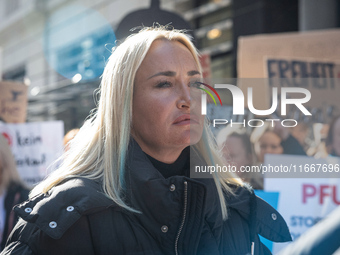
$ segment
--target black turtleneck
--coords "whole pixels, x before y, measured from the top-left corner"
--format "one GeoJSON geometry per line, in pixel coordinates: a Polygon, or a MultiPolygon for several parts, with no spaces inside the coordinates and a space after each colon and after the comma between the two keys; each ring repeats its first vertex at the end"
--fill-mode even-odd
{"type": "Polygon", "coordinates": [[[190,148],[188,145],[182,152],[178,158],[175,162],[171,164],[167,164],[157,160],[145,153],[155,168],[162,174],[164,178],[169,178],[169,177],[178,175],[181,176],[189,176],[190,160],[190,148]]]}

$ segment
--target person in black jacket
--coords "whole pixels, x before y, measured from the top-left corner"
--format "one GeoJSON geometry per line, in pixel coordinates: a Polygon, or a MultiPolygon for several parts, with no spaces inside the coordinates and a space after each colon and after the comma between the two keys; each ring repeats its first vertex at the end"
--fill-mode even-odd
{"type": "Polygon", "coordinates": [[[12,209],[14,206],[25,201],[28,197],[29,190],[25,186],[22,181],[17,171],[14,158],[9,147],[5,138],[0,134],[0,204],[0,251],[4,248],[8,237],[18,219],[17,215],[16,215],[12,209]]]}
{"type": "Polygon", "coordinates": [[[269,250],[260,242],[258,234],[272,240],[282,242],[291,240],[287,225],[279,213],[265,202],[255,196],[253,191],[231,173],[217,172],[201,176],[210,178],[190,178],[190,171],[194,166],[193,162],[203,167],[213,164],[223,165],[211,137],[200,108],[201,92],[200,88],[201,70],[197,52],[187,35],[177,30],[168,30],[160,26],[142,29],[139,33],[129,37],[114,50],[105,68],[102,79],[100,100],[96,115],[86,122],[72,142],[61,166],[33,190],[30,200],[14,208],[21,218],[11,235],[2,254],[116,254],[120,255],[155,254],[236,254],[270,254],[269,250]]]}

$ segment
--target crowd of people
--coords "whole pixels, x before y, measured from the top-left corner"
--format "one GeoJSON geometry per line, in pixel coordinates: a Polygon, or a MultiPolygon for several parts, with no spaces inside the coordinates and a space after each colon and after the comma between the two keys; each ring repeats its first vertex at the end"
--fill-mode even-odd
{"type": "Polygon", "coordinates": [[[305,123],[300,123],[296,126],[291,128],[283,127],[279,125],[273,126],[267,125],[255,128],[249,132],[246,128],[233,128],[228,126],[219,131],[216,140],[225,160],[226,164],[235,165],[239,176],[244,181],[250,183],[254,189],[263,189],[263,175],[258,172],[249,172],[241,171],[240,166],[247,166],[258,165],[265,162],[265,154],[282,154],[320,157],[320,155],[325,156],[333,156],[340,157],[340,116],[336,116],[327,126],[328,130],[326,136],[322,138],[317,146],[313,145],[318,149],[313,149],[308,147],[307,139],[313,140],[312,132],[305,123]]]}

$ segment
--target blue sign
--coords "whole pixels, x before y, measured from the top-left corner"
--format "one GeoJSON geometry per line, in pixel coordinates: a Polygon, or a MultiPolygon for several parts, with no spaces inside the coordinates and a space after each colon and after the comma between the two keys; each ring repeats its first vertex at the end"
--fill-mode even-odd
{"type": "MultiPolygon", "coordinates": [[[[277,210],[279,197],[279,192],[268,192],[261,190],[255,190],[255,194],[259,197],[261,198],[277,210]]],[[[271,251],[272,251],[273,246],[273,242],[261,236],[260,235],[260,239],[263,244],[271,251]]]]}

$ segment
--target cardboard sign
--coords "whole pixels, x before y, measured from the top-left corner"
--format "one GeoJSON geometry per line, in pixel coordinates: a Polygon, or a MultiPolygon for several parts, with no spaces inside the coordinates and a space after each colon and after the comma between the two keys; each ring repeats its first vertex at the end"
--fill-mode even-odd
{"type": "MultiPolygon", "coordinates": [[[[340,62],[328,60],[319,60],[307,58],[294,58],[290,59],[274,57],[276,58],[269,57],[266,61],[266,71],[269,79],[268,83],[270,88],[264,91],[270,94],[266,97],[271,98],[270,93],[273,87],[281,88],[282,87],[297,87],[304,88],[310,91],[311,95],[311,99],[303,105],[313,114],[309,122],[329,123],[336,115],[337,117],[340,113],[340,102],[338,98],[340,94],[340,62]]],[[[300,111],[295,107],[290,107],[290,116],[298,120],[300,111]]],[[[300,116],[302,120],[304,118],[300,116]]]]}
{"type": "Polygon", "coordinates": [[[237,66],[238,78],[267,78],[264,64],[265,56],[297,58],[310,58],[319,59],[340,60],[340,29],[331,29],[329,30],[325,30],[306,32],[283,33],[260,35],[241,37],[238,41],[238,53],[237,66]]]}
{"type": "MultiPolygon", "coordinates": [[[[338,206],[340,205],[340,178],[265,178],[264,183],[266,191],[279,192],[278,210],[286,221],[290,230],[293,240],[298,238],[303,233],[313,226],[338,206]]],[[[290,164],[298,164],[303,160],[304,164],[310,168],[311,165],[320,163],[320,160],[309,157],[283,155],[279,156],[275,155],[266,155],[265,160],[265,164],[280,165],[287,165],[287,161],[290,164]]],[[[287,244],[273,243],[273,254],[275,254],[287,244]]],[[[336,158],[338,163],[340,163],[340,158],[336,158]]]]}
{"type": "Polygon", "coordinates": [[[340,62],[332,60],[324,60],[308,58],[299,58],[295,57],[291,58],[283,57],[266,57],[265,61],[265,65],[266,77],[271,78],[278,78],[287,79],[287,84],[283,84],[286,86],[306,87],[307,88],[318,88],[322,89],[328,86],[334,87],[336,85],[333,83],[340,83],[337,81],[329,81],[333,84],[327,84],[321,83],[322,79],[340,79],[340,62]]]}
{"type": "MultiPolygon", "coordinates": [[[[291,118],[298,121],[302,120],[312,123],[327,123],[336,116],[340,114],[340,101],[337,99],[340,94],[340,62],[329,60],[320,60],[308,58],[266,57],[264,64],[266,74],[269,79],[254,79],[261,81],[249,83],[244,82],[239,84],[241,88],[246,95],[248,86],[254,86],[253,104],[258,109],[268,109],[271,107],[273,95],[273,88],[278,88],[278,96],[280,99],[280,92],[282,87],[294,87],[307,89],[311,94],[311,99],[307,102],[303,104],[313,116],[307,118],[302,113],[299,108],[294,105],[288,105],[287,114],[287,118],[291,118]]],[[[301,98],[301,94],[297,93],[290,93],[289,98],[301,98]]],[[[245,79],[249,81],[253,79],[245,79]]]]}
{"type": "MultiPolygon", "coordinates": [[[[326,66],[316,65],[310,64],[316,61],[328,60],[336,62],[340,61],[340,29],[332,29],[328,30],[324,30],[308,32],[279,33],[274,34],[240,37],[238,44],[238,53],[237,66],[238,78],[267,78],[273,74],[268,68],[267,59],[269,55],[272,60],[300,60],[304,61],[308,58],[315,59],[308,65],[301,65],[300,67],[296,61],[294,65],[286,68],[293,68],[291,74],[297,78],[316,74],[316,78],[326,77],[331,76],[330,68],[326,66]],[[305,69],[311,69],[306,72],[305,69]]],[[[253,103],[255,108],[260,110],[269,109],[271,104],[271,95],[264,82],[260,82],[253,91],[253,103]]],[[[252,86],[244,82],[239,85],[246,96],[247,92],[247,87],[252,86]]],[[[313,92],[312,96],[317,97],[322,100],[329,100],[324,94],[318,95],[313,92]]],[[[281,61],[281,71],[287,67],[281,61]]],[[[289,75],[289,71],[278,73],[280,77],[282,73],[289,75]]],[[[275,63],[271,61],[270,67],[275,68],[275,63]]],[[[319,86],[328,86],[320,82],[319,86]]],[[[274,75],[277,74],[274,69],[274,75]]],[[[333,73],[337,77],[337,73],[333,73]]],[[[319,106],[311,106],[317,108],[319,106]]]]}
{"type": "Polygon", "coordinates": [[[0,81],[0,117],[4,122],[9,123],[22,123],[26,121],[27,99],[27,86],[21,83],[6,81],[0,81]]]}
{"type": "Polygon", "coordinates": [[[28,185],[33,185],[39,182],[45,178],[49,171],[48,166],[53,162],[60,157],[63,151],[63,135],[64,133],[62,121],[55,121],[51,122],[39,122],[35,123],[13,124],[4,123],[0,122],[0,133],[7,139],[15,158],[19,174],[28,185]]]}

